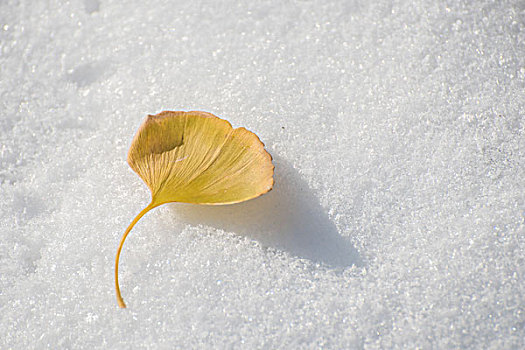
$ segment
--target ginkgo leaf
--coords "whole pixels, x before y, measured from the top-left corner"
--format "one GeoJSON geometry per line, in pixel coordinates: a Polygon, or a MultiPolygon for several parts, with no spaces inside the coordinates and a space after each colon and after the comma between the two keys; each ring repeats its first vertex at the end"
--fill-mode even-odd
{"type": "Polygon", "coordinates": [[[149,115],[139,129],[132,142],[127,159],[130,166],[142,179],[150,189],[152,197],[151,203],[138,214],[126,230],[118,248],[115,265],[115,283],[119,307],[126,307],[121,295],[118,280],[118,271],[119,257],[124,241],[136,222],[150,210],[162,204],[172,202],[180,202],[211,205],[217,205],[239,203],[259,196],[271,190],[273,185],[273,174],[274,168],[270,154],[264,149],[264,145],[255,134],[243,128],[233,129],[230,123],[209,113],[196,111],[188,112],[175,112],[168,111],[153,115],[149,115]]]}

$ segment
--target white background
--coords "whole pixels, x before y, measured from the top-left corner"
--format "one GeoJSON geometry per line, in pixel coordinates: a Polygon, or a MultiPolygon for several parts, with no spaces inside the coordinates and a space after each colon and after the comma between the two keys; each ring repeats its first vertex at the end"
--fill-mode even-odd
{"type": "Polygon", "coordinates": [[[310,348],[522,348],[525,344],[525,226],[525,7],[521,1],[337,1],[125,1],[3,1],[0,7],[0,349],[17,349],[310,348]],[[268,195],[242,204],[217,208],[172,204],[153,210],[140,221],[125,244],[121,262],[121,288],[129,309],[119,310],[114,296],[113,261],[120,236],[133,217],[149,202],[149,191],[124,161],[130,141],[145,116],[165,110],[205,110],[257,133],[274,157],[276,187],[268,195]]]}

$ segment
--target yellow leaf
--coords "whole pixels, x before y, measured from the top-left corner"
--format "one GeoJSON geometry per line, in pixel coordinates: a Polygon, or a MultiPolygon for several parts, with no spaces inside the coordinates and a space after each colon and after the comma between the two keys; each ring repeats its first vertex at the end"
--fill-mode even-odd
{"type": "Polygon", "coordinates": [[[130,166],[142,179],[150,189],[152,197],[151,203],[139,213],[126,230],[118,248],[115,265],[115,283],[119,307],[126,307],[121,295],[118,280],[118,268],[120,252],[127,236],[138,220],[150,210],[164,203],[179,202],[213,205],[232,204],[258,197],[272,189],[274,168],[270,154],[264,149],[264,145],[255,134],[243,128],[233,129],[230,123],[209,113],[196,111],[188,112],[175,112],[168,111],[153,115],[149,115],[139,129],[132,142],[127,159],[130,166]]]}

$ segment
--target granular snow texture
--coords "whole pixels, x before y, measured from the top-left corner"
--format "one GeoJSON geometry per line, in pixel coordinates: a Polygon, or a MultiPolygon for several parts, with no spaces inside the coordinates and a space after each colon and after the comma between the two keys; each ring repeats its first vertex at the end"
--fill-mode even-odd
{"type": "Polygon", "coordinates": [[[524,1],[257,1],[29,1],[3,0],[0,7],[0,349],[149,349],[194,348],[287,349],[466,348],[516,349],[525,347],[525,10],[524,1]],[[149,201],[149,191],[124,160],[132,137],[145,116],[165,110],[205,110],[257,133],[274,158],[276,187],[269,194],[245,203],[218,208],[174,203],[153,210],[140,221],[126,242],[121,260],[121,289],[129,309],[117,308],[113,276],[115,251],[125,227],[149,201]]]}

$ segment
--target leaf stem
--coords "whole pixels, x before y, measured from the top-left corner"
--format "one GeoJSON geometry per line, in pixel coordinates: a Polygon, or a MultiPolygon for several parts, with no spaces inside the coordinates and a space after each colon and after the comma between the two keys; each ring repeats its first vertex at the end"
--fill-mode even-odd
{"type": "Polygon", "coordinates": [[[122,237],[117,251],[115,263],[115,284],[117,300],[118,304],[120,308],[126,308],[126,304],[124,302],[120,292],[118,277],[119,259],[122,248],[125,240],[131,230],[140,219],[149,211],[159,205],[152,201],[149,205],[142,210],[133,220],[127,228],[122,237]]]}

